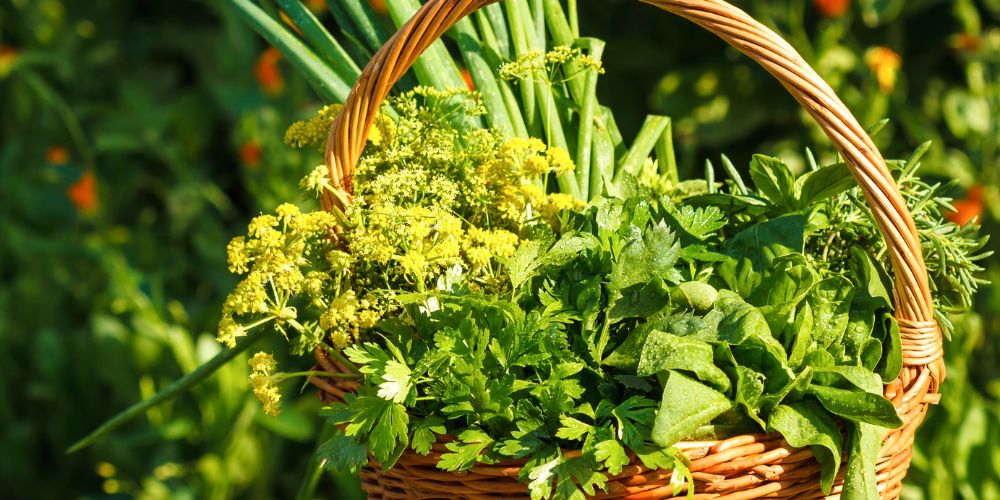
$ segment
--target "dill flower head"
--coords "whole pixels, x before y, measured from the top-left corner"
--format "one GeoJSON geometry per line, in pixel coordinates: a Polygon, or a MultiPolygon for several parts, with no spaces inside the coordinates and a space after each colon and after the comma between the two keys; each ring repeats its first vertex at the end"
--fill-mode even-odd
{"type": "Polygon", "coordinates": [[[262,405],[266,414],[276,416],[280,411],[280,403],[281,397],[274,375],[277,364],[276,360],[270,353],[258,352],[248,362],[251,368],[251,373],[249,379],[252,391],[262,405]]]}
{"type": "Polygon", "coordinates": [[[246,331],[244,327],[236,322],[231,315],[223,315],[218,327],[217,341],[225,345],[230,348],[235,348],[237,338],[242,337],[246,335],[246,331]]]}
{"type": "Polygon", "coordinates": [[[503,64],[500,68],[500,76],[505,79],[512,80],[546,81],[550,83],[558,83],[570,80],[590,71],[594,71],[602,75],[604,71],[601,61],[588,54],[584,54],[583,49],[566,46],[556,46],[546,53],[536,50],[525,52],[514,61],[503,64]],[[557,75],[563,68],[567,69],[561,75],[557,75]]]}
{"type": "Polygon", "coordinates": [[[286,131],[284,141],[288,145],[296,148],[317,147],[324,145],[334,120],[342,108],[339,103],[322,107],[313,117],[306,120],[293,123],[286,131]]]}
{"type": "Polygon", "coordinates": [[[576,167],[568,151],[563,148],[557,147],[549,147],[546,153],[546,158],[551,169],[558,176],[566,173],[570,173],[574,171],[576,167]]]}

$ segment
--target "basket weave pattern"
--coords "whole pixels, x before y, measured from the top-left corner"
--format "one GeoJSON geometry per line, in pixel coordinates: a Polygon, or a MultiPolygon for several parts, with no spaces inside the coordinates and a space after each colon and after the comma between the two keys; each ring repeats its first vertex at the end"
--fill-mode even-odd
{"type": "MultiPolygon", "coordinates": [[[[915,431],[922,421],[929,405],[939,402],[938,387],[944,376],[941,332],[934,318],[928,279],[914,222],[880,152],[857,120],[830,88],[786,41],[739,9],[721,0],[640,0],[699,24],[763,66],[773,75],[818,123],[852,169],[887,243],[895,277],[894,306],[901,333],[904,368],[899,378],[886,386],[885,396],[893,402],[905,425],[886,434],[877,467],[878,489],[882,498],[898,498],[911,457],[915,431]]],[[[407,72],[417,57],[455,23],[478,9],[499,0],[428,0],[415,16],[393,36],[366,66],[331,129],[325,157],[331,184],[339,190],[338,195],[324,194],[323,206],[343,208],[351,199],[354,166],[362,153],[370,129],[382,103],[395,83],[407,72]]],[[[675,445],[690,458],[696,499],[823,498],[818,481],[820,468],[809,449],[793,449],[777,434],[751,434],[715,441],[682,442],[675,445]]],[[[439,442],[427,457],[410,452],[403,455],[392,470],[384,471],[374,462],[362,471],[362,484],[370,499],[528,499],[527,488],[517,480],[523,462],[514,461],[477,466],[464,473],[451,473],[435,468],[444,448],[439,442]]],[[[674,499],[670,471],[646,469],[635,460],[618,475],[608,480],[608,490],[594,498],[674,499]]],[[[340,379],[314,379],[325,401],[335,400],[356,389],[358,384],[340,379]]],[[[317,362],[324,371],[349,371],[325,355],[321,349],[316,352],[317,362]]],[[[836,483],[829,498],[839,498],[842,476],[836,483]]]]}

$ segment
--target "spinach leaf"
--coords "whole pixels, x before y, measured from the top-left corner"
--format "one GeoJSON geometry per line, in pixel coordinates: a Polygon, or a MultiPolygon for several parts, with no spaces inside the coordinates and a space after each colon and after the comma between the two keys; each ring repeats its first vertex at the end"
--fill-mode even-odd
{"type": "Polygon", "coordinates": [[[682,337],[658,330],[654,330],[649,333],[641,353],[636,374],[641,377],[648,376],[667,370],[683,370],[692,373],[700,380],[723,392],[728,391],[731,383],[725,373],[713,363],[713,349],[709,344],[691,337],[682,337]]]}
{"type": "Polygon", "coordinates": [[[742,297],[750,297],[752,293],[758,286],[762,279],[762,274],[754,271],[752,263],[749,258],[734,258],[730,257],[720,263],[716,268],[716,275],[722,282],[722,286],[716,288],[726,288],[738,293],[742,297]]]}
{"type": "Polygon", "coordinates": [[[731,402],[722,394],[675,371],[670,371],[664,386],[662,400],[652,430],[652,441],[659,446],[666,448],[685,438],[690,433],[731,407],[731,402]]]}
{"type": "Polygon", "coordinates": [[[805,360],[807,353],[812,350],[814,345],[813,334],[813,325],[814,319],[812,314],[812,310],[808,302],[804,302],[799,308],[796,314],[791,330],[791,347],[789,351],[789,366],[794,369],[798,369],[802,365],[805,360]]]}
{"type": "Polygon", "coordinates": [[[825,408],[832,413],[853,421],[867,423],[888,428],[899,428],[903,423],[891,402],[880,395],[860,390],[848,390],[830,387],[811,385],[807,391],[816,397],[825,408]]]}
{"type": "Polygon", "coordinates": [[[881,447],[884,432],[877,426],[865,423],[855,423],[848,426],[847,441],[847,463],[845,473],[844,488],[841,495],[844,500],[865,500],[878,497],[876,473],[876,464],[881,447]]]}
{"type": "Polygon", "coordinates": [[[843,439],[835,421],[819,404],[810,400],[804,400],[800,402],[777,406],[768,419],[768,430],[780,432],[791,446],[799,448],[810,446],[821,467],[821,487],[825,495],[829,494],[838,471],[843,453],[843,439]]]}
{"type": "MultiPolygon", "coordinates": [[[[795,311],[796,306],[808,293],[817,280],[817,274],[805,263],[803,258],[803,263],[798,263],[774,270],[764,278],[747,302],[759,307],[765,317],[772,332],[782,334],[795,311]]],[[[794,256],[802,257],[798,254],[789,254],[789,257],[794,256]]]]}
{"type": "Polygon", "coordinates": [[[739,295],[727,290],[720,290],[715,308],[723,314],[714,338],[698,337],[711,341],[720,341],[735,345],[749,344],[763,348],[771,355],[776,362],[782,365],[787,365],[787,356],[782,346],[771,334],[770,328],[764,316],[759,310],[743,300],[739,295]]]}
{"type": "Polygon", "coordinates": [[[883,356],[876,369],[881,376],[883,380],[894,380],[899,377],[903,365],[899,325],[889,312],[884,312],[882,318],[881,334],[877,335],[882,343],[883,347],[883,356]]]}
{"type": "Polygon", "coordinates": [[[754,271],[762,272],[770,267],[775,258],[792,253],[803,253],[804,237],[805,216],[798,214],[779,217],[755,224],[735,235],[726,241],[723,252],[735,258],[748,258],[754,271]]]}
{"type": "Polygon", "coordinates": [[[807,299],[813,314],[813,338],[820,349],[827,349],[841,344],[849,321],[849,313],[854,289],[848,280],[840,276],[834,276],[818,282],[812,289],[807,299]]]}

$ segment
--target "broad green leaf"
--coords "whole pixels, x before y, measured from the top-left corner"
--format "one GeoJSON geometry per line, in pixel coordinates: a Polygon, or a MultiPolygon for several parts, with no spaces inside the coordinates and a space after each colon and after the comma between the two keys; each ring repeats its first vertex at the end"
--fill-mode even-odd
{"type": "Polygon", "coordinates": [[[655,278],[650,282],[636,284],[621,290],[617,290],[611,301],[608,321],[613,324],[627,318],[640,318],[650,316],[665,308],[669,302],[669,288],[661,278],[655,278]]]}
{"type": "Polygon", "coordinates": [[[762,279],[762,274],[758,272],[754,271],[752,261],[747,257],[737,258],[729,257],[716,267],[716,275],[720,278],[727,288],[738,293],[742,297],[747,298],[751,297],[752,293],[759,285],[762,279]]]}
{"type": "Polygon", "coordinates": [[[679,284],[670,294],[671,302],[680,307],[693,310],[700,312],[705,312],[709,310],[713,307],[718,295],[718,291],[713,287],[706,283],[695,281],[690,281],[679,284]]]}
{"type": "Polygon", "coordinates": [[[810,385],[813,377],[813,369],[807,365],[794,379],[778,392],[764,395],[761,399],[760,406],[761,414],[766,416],[770,414],[776,406],[782,403],[787,397],[791,401],[796,401],[804,394],[810,385]]]}
{"type": "Polygon", "coordinates": [[[883,347],[883,356],[877,367],[878,372],[883,380],[894,380],[899,377],[903,365],[900,332],[898,324],[894,318],[887,312],[883,314],[882,322],[884,334],[881,339],[883,347]]]}
{"type": "Polygon", "coordinates": [[[715,309],[722,313],[715,339],[699,336],[705,340],[713,340],[725,342],[734,345],[751,345],[758,346],[764,349],[772,356],[774,360],[782,364],[787,364],[787,356],[781,344],[772,336],[769,325],[760,310],[746,302],[736,294],[728,290],[720,290],[715,309]]]}
{"type": "Polygon", "coordinates": [[[725,245],[725,253],[737,259],[743,257],[749,259],[754,270],[760,272],[768,269],[775,258],[792,253],[802,253],[804,245],[803,235],[805,220],[803,215],[796,214],[782,216],[756,224],[738,233],[728,240],[725,245]]]}
{"type": "Polygon", "coordinates": [[[840,431],[832,417],[818,404],[808,399],[800,402],[777,406],[770,416],[768,422],[768,430],[780,432],[791,446],[799,448],[810,446],[821,467],[821,488],[825,494],[829,494],[838,471],[843,453],[843,439],[840,431]]]}
{"type": "Polygon", "coordinates": [[[759,307],[765,317],[772,332],[779,334],[784,331],[786,326],[791,320],[797,306],[807,295],[817,280],[816,274],[807,264],[791,265],[784,269],[777,270],[766,276],[755,290],[748,302],[759,307]]]}
{"type": "Polygon", "coordinates": [[[634,371],[638,364],[646,339],[651,331],[658,329],[679,336],[687,336],[716,329],[717,324],[704,319],[688,314],[675,315],[665,318],[655,319],[641,325],[631,331],[623,342],[616,348],[614,352],[601,362],[606,365],[629,371],[634,371]]]}
{"type": "Polygon", "coordinates": [[[637,372],[640,377],[652,375],[665,370],[681,370],[693,373],[700,380],[723,392],[728,391],[731,383],[725,373],[713,363],[713,349],[708,343],[691,337],[682,337],[658,330],[653,330],[648,336],[641,352],[637,372]]]}
{"type": "Polygon", "coordinates": [[[752,180],[759,191],[777,207],[786,211],[795,210],[795,180],[789,168],[779,159],[757,154],[753,156],[749,169],[752,180]]]}
{"type": "Polygon", "coordinates": [[[795,181],[795,189],[798,200],[798,208],[804,209],[814,204],[844,192],[856,186],[856,182],[849,168],[845,164],[841,163],[824,167],[804,174],[795,181]]]}
{"type": "MultiPolygon", "coordinates": [[[[832,374],[860,389],[871,394],[882,395],[882,381],[878,375],[863,367],[859,366],[831,366],[827,367],[820,367],[815,369],[817,375],[832,374]]],[[[836,383],[834,384],[825,384],[832,386],[843,387],[843,383],[836,383]]]]}
{"type": "Polygon", "coordinates": [[[876,464],[880,450],[884,431],[874,425],[863,423],[856,423],[848,426],[847,464],[846,465],[844,487],[841,498],[845,500],[866,500],[878,497],[876,473],[876,464]]]}
{"type": "Polygon", "coordinates": [[[816,397],[826,409],[832,413],[853,421],[871,424],[893,429],[902,426],[902,421],[892,403],[881,395],[869,393],[862,390],[847,390],[823,386],[811,385],[808,392],[816,397]]]}
{"type": "Polygon", "coordinates": [[[723,394],[677,372],[670,372],[665,383],[660,409],[657,413],[652,432],[652,441],[663,448],[673,445],[704,424],[731,407],[731,403],[723,394]]]}
{"type": "Polygon", "coordinates": [[[791,348],[789,352],[789,366],[794,369],[798,369],[804,361],[808,352],[814,347],[813,330],[813,324],[814,320],[811,308],[808,302],[804,302],[799,308],[796,314],[792,327],[792,341],[791,348]]]}
{"type": "Polygon", "coordinates": [[[814,323],[813,338],[819,347],[825,349],[839,345],[843,340],[849,321],[849,315],[854,288],[848,280],[840,276],[835,276],[818,282],[812,289],[807,299],[812,311],[814,323]]]}

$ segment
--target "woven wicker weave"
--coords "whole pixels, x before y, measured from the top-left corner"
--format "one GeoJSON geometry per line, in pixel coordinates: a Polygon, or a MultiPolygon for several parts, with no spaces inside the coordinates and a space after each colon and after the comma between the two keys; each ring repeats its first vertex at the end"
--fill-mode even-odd
{"type": "MultiPolygon", "coordinates": [[[[641,0],[688,19],[715,34],[766,68],[819,124],[851,168],[869,204],[889,250],[895,276],[894,305],[901,332],[904,368],[899,378],[886,387],[885,395],[894,403],[905,425],[886,436],[877,466],[878,489],[882,498],[898,498],[911,457],[915,430],[922,421],[928,406],[939,401],[938,387],[944,376],[941,333],[934,319],[927,275],[914,222],[875,144],[832,90],[785,40],[741,10],[721,0],[641,0]]],[[[395,83],[408,71],[415,59],[457,21],[495,0],[430,0],[394,35],[366,66],[331,129],[326,152],[330,180],[342,196],[325,195],[324,207],[340,207],[351,200],[353,171],[379,108],[395,83]]],[[[809,449],[793,449],[776,434],[739,435],[722,441],[683,442],[676,445],[690,458],[697,499],[823,498],[819,488],[819,467],[809,449]]],[[[435,468],[444,447],[439,444],[428,456],[406,453],[391,471],[381,471],[374,462],[362,472],[363,487],[372,499],[499,499],[528,498],[525,486],[516,480],[521,464],[515,461],[487,466],[480,465],[460,475],[435,468]]],[[[658,499],[673,498],[669,471],[648,470],[636,462],[608,481],[608,492],[596,498],[658,499]]],[[[314,379],[326,399],[338,399],[356,387],[341,380],[314,379]]],[[[319,351],[316,360],[327,371],[346,371],[319,351]]],[[[839,498],[841,477],[829,498],[839,498]]]]}

